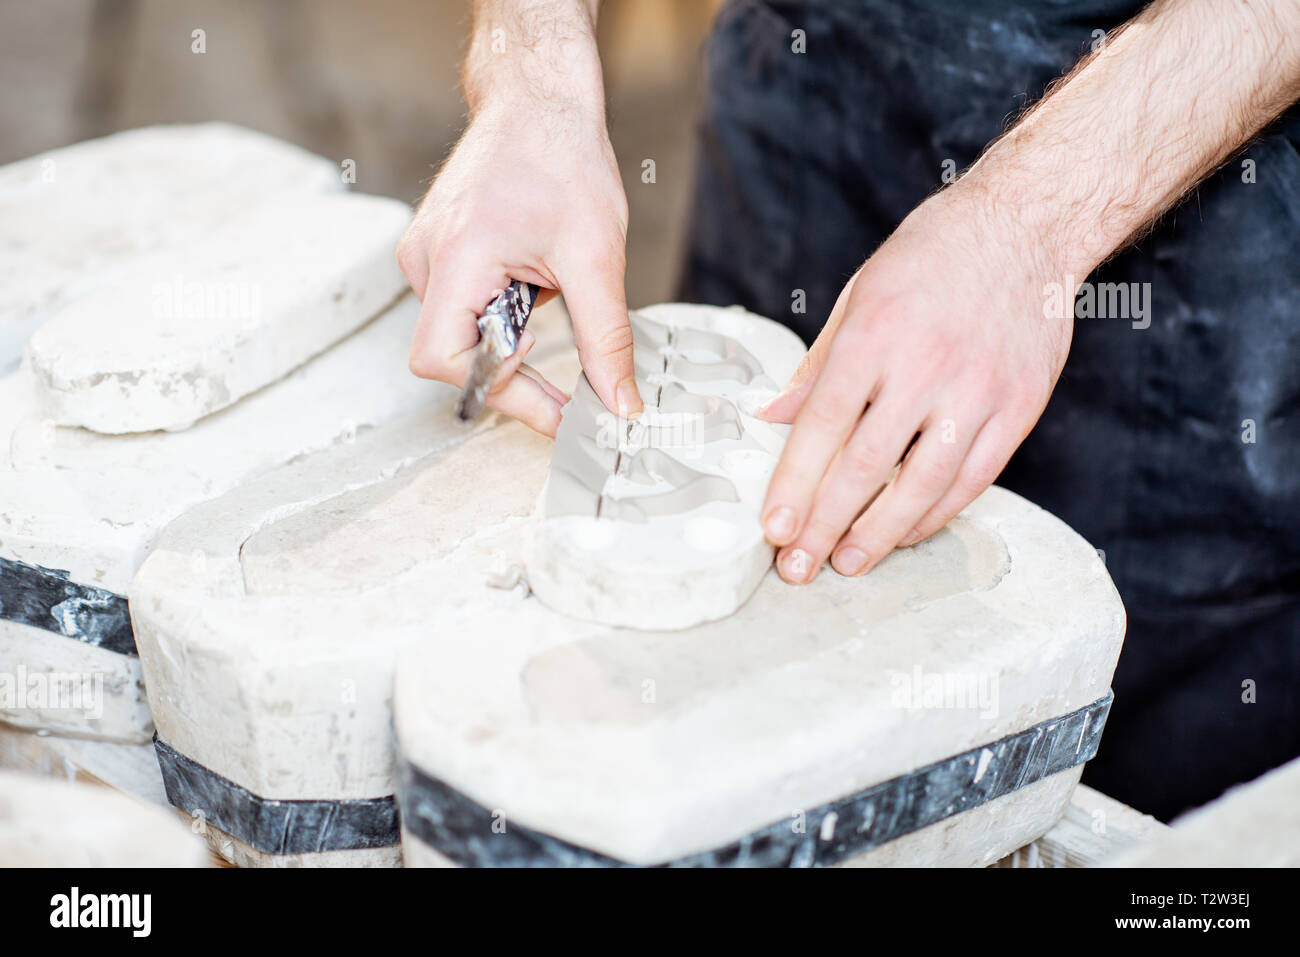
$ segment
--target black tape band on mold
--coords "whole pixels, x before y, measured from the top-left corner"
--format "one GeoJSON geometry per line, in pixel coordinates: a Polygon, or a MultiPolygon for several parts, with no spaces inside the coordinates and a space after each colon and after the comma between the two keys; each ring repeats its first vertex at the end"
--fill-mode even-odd
{"type": "MultiPolygon", "coordinates": [[[[820,866],[835,863],[1088,761],[1095,755],[1113,697],[1110,692],[1094,704],[806,812],[802,832],[797,834],[788,821],[777,822],[725,847],[666,863],[661,866],[820,866]]],[[[263,798],[177,752],[154,734],[154,744],[169,802],[263,852],[279,855],[384,847],[399,843],[398,805],[393,796],[350,800],[280,800],[263,798]]],[[[467,866],[630,866],[625,862],[514,823],[503,833],[493,832],[494,812],[406,761],[400,761],[399,792],[404,826],[416,837],[455,862],[467,866]]]]}
{"type": "MultiPolygon", "coordinates": [[[[791,820],[778,821],[727,846],[657,865],[681,867],[808,867],[832,865],[1090,760],[1095,754],[1113,697],[1111,693],[1083,708],[806,812],[799,833],[791,820]]],[[[401,762],[399,789],[402,824],[409,833],[454,862],[463,866],[622,867],[633,865],[512,822],[500,833],[492,829],[500,816],[408,762],[401,762]]]]}
{"type": "Polygon", "coordinates": [[[396,804],[393,796],[348,800],[284,800],[263,798],[181,754],[162,741],[155,732],[153,742],[169,803],[263,852],[278,855],[314,853],[338,850],[355,850],[391,846],[400,842],[396,804]]]}
{"type": "Polygon", "coordinates": [[[137,650],[129,616],[127,599],[109,591],[72,582],[67,572],[7,559],[0,558],[0,618],[27,625],[124,655],[137,656],[137,650]]]}

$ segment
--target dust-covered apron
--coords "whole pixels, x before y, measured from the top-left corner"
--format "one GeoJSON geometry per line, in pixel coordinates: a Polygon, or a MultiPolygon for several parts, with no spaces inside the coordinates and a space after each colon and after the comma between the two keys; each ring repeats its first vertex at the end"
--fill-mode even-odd
{"type": "MultiPolygon", "coordinates": [[[[1165,819],[1300,753],[1300,153],[1300,111],[1293,108],[1142,240],[1092,276],[1093,302],[1080,298],[1071,353],[1046,414],[998,481],[1063,517],[1102,552],[1127,607],[1129,632],[1114,681],[1115,701],[1101,749],[1083,779],[1114,797],[1165,819]],[[1115,299],[1124,290],[1137,297],[1126,306],[1115,299]]],[[[845,0],[838,2],[734,0],[723,7],[707,50],[708,81],[682,297],[715,304],[737,303],[787,323],[811,342],[847,279],[912,208],[942,184],[945,172],[962,169],[1097,38],[1135,13],[1140,3],[1060,0],[845,0]],[[801,289],[807,312],[793,312],[801,289]]]]}

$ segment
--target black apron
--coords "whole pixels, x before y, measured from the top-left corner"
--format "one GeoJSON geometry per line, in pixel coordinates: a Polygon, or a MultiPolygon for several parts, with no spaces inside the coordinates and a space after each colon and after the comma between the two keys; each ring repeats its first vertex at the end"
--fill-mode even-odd
{"type": "MultiPolygon", "coordinates": [[[[1128,612],[1128,635],[1114,681],[1115,700],[1104,741],[1083,780],[1116,798],[1165,819],[1300,754],[1300,153],[1300,110],[1293,108],[1141,241],[1090,277],[1094,282],[1151,283],[1150,327],[1136,330],[1127,319],[1078,318],[1066,367],[1046,412],[998,482],[1051,510],[1102,551],[1128,612]]],[[[1096,30],[1110,30],[1141,8],[1134,2],[875,0],[835,3],[732,1],[723,8],[708,47],[708,88],[682,294],[687,300],[743,306],[785,322],[811,342],[847,279],[910,210],[940,185],[944,168],[965,168],[1022,108],[1086,53],[1096,30]],[[807,313],[791,313],[795,289],[806,294],[807,313]],[[795,29],[804,31],[806,53],[792,53],[795,29]]]]}

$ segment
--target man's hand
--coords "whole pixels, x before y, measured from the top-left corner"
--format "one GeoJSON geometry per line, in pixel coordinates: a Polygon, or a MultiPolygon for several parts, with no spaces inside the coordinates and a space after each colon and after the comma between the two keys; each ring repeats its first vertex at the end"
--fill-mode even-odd
{"type": "Polygon", "coordinates": [[[1069,350],[1071,317],[1045,318],[1040,277],[1051,268],[1032,237],[1021,236],[975,193],[954,187],[919,206],[844,288],[827,324],[787,388],[761,414],[769,420],[796,423],[767,494],[764,516],[768,538],[782,547],[777,560],[781,576],[793,583],[809,582],[828,556],[839,573],[853,576],[869,569],[899,544],[908,545],[937,531],[992,482],[1043,411],[1069,350]]]}
{"type": "Polygon", "coordinates": [[[780,547],[776,566],[787,582],[810,582],[828,556],[836,570],[849,576],[867,571],[894,549],[933,534],[992,483],[1044,409],[1070,347],[1072,289],[1067,289],[1067,317],[1053,317],[1045,302],[1046,286],[1086,277],[1300,95],[1300,5],[1293,0],[1157,1],[1105,41],[1103,47],[991,148],[958,183],[919,206],[847,285],[803,366],[763,414],[770,420],[795,423],[767,495],[762,517],[768,539],[780,547]]]}
{"type": "MultiPolygon", "coordinates": [[[[482,0],[476,5],[475,32],[465,70],[465,89],[471,109],[471,122],[430,189],[397,251],[399,262],[422,306],[409,363],[414,374],[463,386],[478,338],[476,319],[496,293],[515,278],[565,293],[583,368],[595,391],[611,411],[627,416],[642,410],[633,372],[632,341],[623,289],[627,203],[604,122],[604,101],[593,30],[594,4],[572,0],[482,0]]],[[[553,436],[567,395],[521,361],[535,340],[526,330],[517,353],[488,394],[487,404],[553,436]]]]}

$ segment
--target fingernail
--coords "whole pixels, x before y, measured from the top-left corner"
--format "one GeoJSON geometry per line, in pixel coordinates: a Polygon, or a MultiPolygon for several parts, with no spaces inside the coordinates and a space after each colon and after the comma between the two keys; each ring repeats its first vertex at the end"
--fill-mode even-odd
{"type": "Polygon", "coordinates": [[[836,571],[847,577],[855,576],[862,570],[867,560],[866,554],[858,548],[850,546],[837,550],[833,557],[832,564],[836,571]]]}
{"type": "Polygon", "coordinates": [[[794,536],[796,528],[796,516],[794,510],[788,507],[779,507],[770,513],[765,523],[765,533],[767,538],[774,543],[783,544],[794,536]]]}
{"type": "Polygon", "coordinates": [[[787,554],[782,561],[782,569],[787,580],[797,584],[803,584],[811,577],[812,567],[812,559],[809,553],[801,549],[794,549],[787,554]]]}
{"type": "Polygon", "coordinates": [[[770,411],[773,405],[788,397],[791,391],[788,387],[779,392],[771,398],[755,409],[755,414],[759,416],[763,415],[770,411]]]}
{"type": "Polygon", "coordinates": [[[900,542],[900,547],[910,546],[920,538],[919,529],[914,529],[903,537],[900,542]]]}
{"type": "Polygon", "coordinates": [[[616,391],[616,397],[619,415],[624,418],[634,418],[640,415],[645,408],[634,378],[630,377],[620,382],[616,391]]]}

